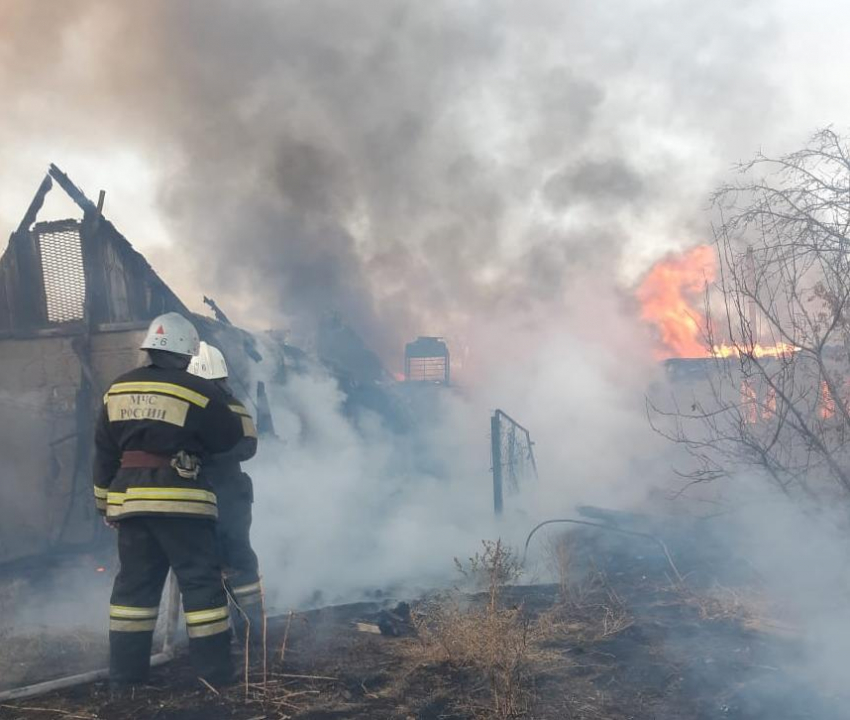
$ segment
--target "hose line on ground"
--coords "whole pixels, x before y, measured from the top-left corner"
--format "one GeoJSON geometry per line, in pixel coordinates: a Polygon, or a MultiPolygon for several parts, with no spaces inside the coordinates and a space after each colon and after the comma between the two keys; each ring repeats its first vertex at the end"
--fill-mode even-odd
{"type": "Polygon", "coordinates": [[[553,519],[541,522],[531,530],[526,540],[521,564],[524,565],[526,560],[529,545],[532,538],[538,530],[550,524],[563,523],[580,525],[592,527],[632,536],[640,537],[651,540],[660,547],[678,583],[683,583],[684,581],[675,564],[665,543],[659,538],[651,534],[636,531],[626,530],[609,525],[577,519],[566,518],[564,519],[553,519]]]}

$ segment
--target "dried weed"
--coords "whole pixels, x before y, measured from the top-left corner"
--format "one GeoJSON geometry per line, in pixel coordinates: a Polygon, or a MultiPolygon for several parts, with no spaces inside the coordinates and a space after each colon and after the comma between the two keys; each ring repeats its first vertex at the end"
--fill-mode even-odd
{"type": "Polygon", "coordinates": [[[499,540],[493,542],[483,542],[483,551],[474,555],[465,564],[456,559],[456,567],[471,589],[485,592],[486,601],[457,592],[434,597],[420,605],[412,617],[420,640],[418,651],[422,660],[429,663],[449,663],[458,667],[474,669],[486,679],[491,702],[485,713],[492,717],[511,718],[525,714],[529,710],[531,667],[536,659],[539,628],[521,605],[507,606],[502,599],[503,588],[520,577],[521,567],[516,555],[499,540]]]}

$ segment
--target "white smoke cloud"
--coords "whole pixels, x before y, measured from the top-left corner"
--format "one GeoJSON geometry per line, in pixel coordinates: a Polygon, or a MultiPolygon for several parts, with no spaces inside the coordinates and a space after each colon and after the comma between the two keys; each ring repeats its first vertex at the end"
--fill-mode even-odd
{"type": "MultiPolygon", "coordinates": [[[[443,392],[438,401],[443,407],[436,427],[426,427],[422,437],[397,437],[375,417],[364,416],[357,429],[343,414],[341,395],[334,380],[317,369],[308,375],[294,376],[274,394],[276,430],[285,443],[267,440],[256,461],[245,467],[254,480],[256,503],[253,535],[269,594],[274,604],[338,601],[397,584],[426,582],[450,569],[452,555],[477,542],[480,533],[488,534],[493,524],[487,472],[486,435],[475,431],[475,418],[468,417],[463,402],[443,392]],[[424,443],[426,452],[438,454],[440,469],[430,473],[417,466],[418,443],[424,443]]],[[[486,416],[480,419],[486,428],[486,416]]]]}
{"type": "Polygon", "coordinates": [[[360,415],[356,428],[344,414],[342,395],[335,381],[318,367],[306,375],[291,374],[286,385],[272,387],[276,427],[283,444],[268,439],[257,458],[244,466],[255,482],[255,518],[253,534],[269,594],[276,607],[359,598],[365,591],[392,588],[402,594],[453,581],[453,559],[475,552],[481,540],[499,537],[517,547],[537,521],[573,514],[575,506],[589,503],[622,509],[643,503],[652,488],[664,485],[668,474],[667,448],[650,430],[644,418],[643,392],[655,366],[639,360],[624,364],[621,352],[641,355],[642,332],[630,324],[629,308],[601,300],[595,316],[604,315],[607,322],[596,327],[580,302],[591,289],[582,285],[571,289],[576,309],[555,327],[543,320],[534,327],[511,324],[481,327],[472,342],[480,351],[466,363],[460,387],[410,390],[419,424],[408,434],[393,433],[373,414],[360,415]],[[540,478],[524,485],[519,495],[506,494],[504,517],[494,518],[490,464],[489,417],[498,406],[531,430],[540,478]]]}
{"type": "Polygon", "coordinates": [[[813,686],[831,694],[846,690],[850,681],[850,669],[844,659],[850,636],[850,559],[847,514],[842,502],[830,508],[822,505],[810,506],[782,495],[757,476],[738,476],[724,494],[731,511],[729,521],[737,557],[751,565],[781,621],[785,621],[803,645],[798,669],[813,686]]]}

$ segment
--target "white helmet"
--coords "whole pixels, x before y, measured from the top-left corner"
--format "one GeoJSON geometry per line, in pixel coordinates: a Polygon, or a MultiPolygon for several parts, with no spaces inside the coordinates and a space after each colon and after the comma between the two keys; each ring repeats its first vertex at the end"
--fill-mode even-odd
{"type": "Polygon", "coordinates": [[[228,371],[225,359],[222,353],[215,347],[201,340],[199,350],[196,356],[192,358],[187,369],[188,373],[210,380],[220,379],[228,377],[228,371]]]}
{"type": "Polygon", "coordinates": [[[178,313],[172,312],[157,317],[152,321],[140,349],[159,350],[185,356],[193,356],[198,353],[200,340],[197,331],[192,323],[178,313]]]}

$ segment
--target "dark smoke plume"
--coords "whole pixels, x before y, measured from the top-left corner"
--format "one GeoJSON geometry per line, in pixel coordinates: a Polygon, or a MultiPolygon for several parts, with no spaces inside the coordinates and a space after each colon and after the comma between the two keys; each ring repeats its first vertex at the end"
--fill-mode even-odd
{"type": "Polygon", "coordinates": [[[324,312],[338,310],[385,358],[398,356],[402,342],[419,333],[465,334],[471,324],[514,316],[559,317],[572,277],[592,270],[616,284],[634,251],[646,255],[697,239],[700,207],[720,168],[758,144],[765,113],[784,101],[763,77],[775,25],[768,2],[609,3],[487,0],[418,2],[321,0],[283,1],[192,0],[133,3],[81,0],[59,3],[0,0],[0,77],[5,109],[0,141],[8,153],[25,138],[57,136],[58,147],[110,159],[110,153],[131,148],[155,169],[160,204],[175,248],[152,258],[177,291],[214,293],[244,323],[311,327],[324,312]]]}

